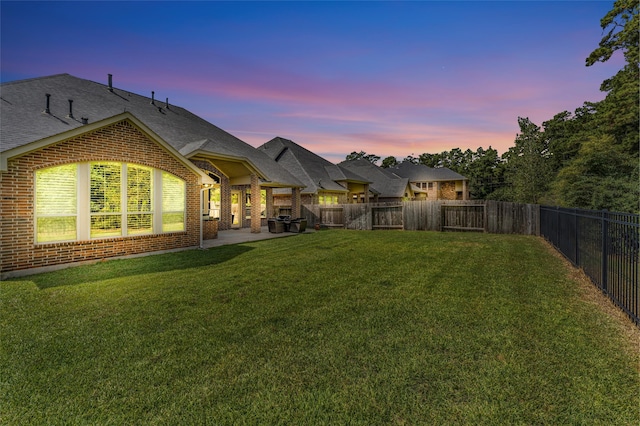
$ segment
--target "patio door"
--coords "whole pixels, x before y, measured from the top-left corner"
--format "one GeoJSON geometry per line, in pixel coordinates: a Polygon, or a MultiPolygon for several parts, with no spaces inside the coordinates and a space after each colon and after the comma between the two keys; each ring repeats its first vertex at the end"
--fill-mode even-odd
{"type": "Polygon", "coordinates": [[[241,191],[231,191],[231,214],[232,218],[231,225],[232,228],[237,228],[241,227],[244,210],[242,202],[241,191]]]}

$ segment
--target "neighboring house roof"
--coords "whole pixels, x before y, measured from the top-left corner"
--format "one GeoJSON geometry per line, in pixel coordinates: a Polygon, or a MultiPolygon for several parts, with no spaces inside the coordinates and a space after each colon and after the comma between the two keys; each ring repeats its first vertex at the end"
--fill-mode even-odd
{"type": "Polygon", "coordinates": [[[414,164],[407,162],[403,162],[393,168],[388,169],[397,176],[408,178],[410,182],[448,181],[463,180],[467,179],[465,177],[447,168],[433,168],[420,164],[414,164]]]}
{"type": "MultiPolygon", "coordinates": [[[[338,165],[368,179],[371,181],[370,188],[382,198],[403,198],[408,191],[409,181],[410,179],[399,177],[390,172],[386,169],[379,167],[365,159],[344,161],[338,165]]],[[[413,187],[409,187],[413,190],[413,187]]]]}
{"type": "Polygon", "coordinates": [[[300,181],[262,152],[185,109],[161,100],[139,95],[106,85],[64,74],[0,84],[0,111],[2,118],[0,129],[1,151],[5,152],[62,133],[127,112],[136,118],[182,155],[188,158],[197,155],[212,158],[223,173],[257,173],[267,186],[302,186],[300,181]],[[45,112],[48,95],[49,113],[45,112]],[[69,100],[73,100],[71,117],[69,100]]]}
{"type": "Polygon", "coordinates": [[[315,194],[321,191],[341,192],[345,194],[349,190],[338,182],[363,183],[370,183],[367,179],[339,166],[334,164],[288,139],[277,137],[257,148],[285,168],[307,186],[300,193],[307,194],[315,194]]]}

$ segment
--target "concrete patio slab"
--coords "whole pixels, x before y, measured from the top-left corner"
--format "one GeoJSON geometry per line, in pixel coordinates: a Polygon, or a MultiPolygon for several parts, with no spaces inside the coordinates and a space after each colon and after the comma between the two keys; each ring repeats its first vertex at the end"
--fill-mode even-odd
{"type": "MultiPolygon", "coordinates": [[[[276,233],[272,233],[268,232],[268,226],[261,227],[261,233],[251,233],[250,228],[231,229],[231,230],[218,231],[218,235],[217,239],[203,240],[203,248],[207,249],[209,248],[232,244],[243,243],[268,239],[294,236],[299,234],[290,232],[276,233]]],[[[304,233],[310,233],[315,231],[307,229],[304,233]]]]}

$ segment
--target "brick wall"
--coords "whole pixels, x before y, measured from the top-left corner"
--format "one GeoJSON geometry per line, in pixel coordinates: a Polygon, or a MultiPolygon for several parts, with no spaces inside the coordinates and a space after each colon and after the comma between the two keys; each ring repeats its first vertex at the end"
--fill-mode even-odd
{"type": "Polygon", "coordinates": [[[128,121],[124,120],[95,131],[55,144],[8,161],[8,171],[0,173],[0,272],[48,266],[79,261],[96,260],[104,258],[195,246],[199,245],[200,231],[200,192],[198,176],[159,145],[147,137],[128,121]],[[36,244],[34,224],[35,198],[34,192],[35,170],[58,165],[89,161],[111,161],[135,163],[167,171],[185,180],[187,200],[186,207],[186,232],[100,239],[74,242],[36,244]]]}
{"type": "Polygon", "coordinates": [[[220,230],[227,230],[231,228],[231,186],[229,182],[229,178],[226,176],[209,161],[207,160],[191,160],[198,167],[204,170],[211,172],[220,179],[221,207],[218,228],[220,230]]]}
{"type": "Polygon", "coordinates": [[[449,181],[445,182],[440,182],[440,199],[445,200],[456,200],[457,196],[455,182],[453,181],[449,181]]]}

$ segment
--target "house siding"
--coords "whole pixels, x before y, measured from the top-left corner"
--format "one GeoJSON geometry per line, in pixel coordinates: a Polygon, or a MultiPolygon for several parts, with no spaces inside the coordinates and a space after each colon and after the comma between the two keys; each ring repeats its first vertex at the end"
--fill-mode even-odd
{"type": "Polygon", "coordinates": [[[8,171],[0,174],[0,272],[4,272],[49,266],[81,261],[97,260],[111,257],[197,246],[200,240],[200,221],[199,176],[126,120],[117,123],[9,160],[8,171]],[[35,204],[34,183],[36,170],[59,165],[91,161],[109,161],[134,163],[166,171],[184,180],[186,184],[186,227],[184,232],[108,238],[82,241],[40,244],[35,244],[34,219],[35,204]]]}

